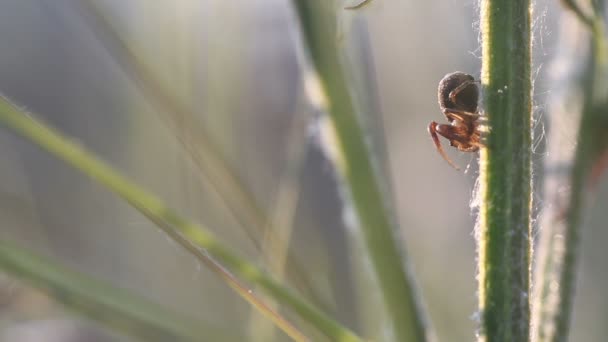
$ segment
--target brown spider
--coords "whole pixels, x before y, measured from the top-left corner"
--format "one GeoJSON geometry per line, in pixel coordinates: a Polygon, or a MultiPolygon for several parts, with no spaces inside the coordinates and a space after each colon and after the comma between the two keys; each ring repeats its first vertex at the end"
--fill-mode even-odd
{"type": "Polygon", "coordinates": [[[479,89],[473,76],[462,72],[455,72],[446,75],[439,83],[438,92],[438,97],[440,109],[449,121],[450,125],[440,124],[433,121],[428,125],[428,130],[438,151],[445,160],[454,168],[459,169],[450,159],[445,152],[440,142],[438,134],[449,140],[451,145],[464,152],[473,152],[478,151],[480,147],[484,146],[481,141],[481,136],[479,128],[480,124],[479,120],[481,116],[478,112],[478,107],[479,89]]]}

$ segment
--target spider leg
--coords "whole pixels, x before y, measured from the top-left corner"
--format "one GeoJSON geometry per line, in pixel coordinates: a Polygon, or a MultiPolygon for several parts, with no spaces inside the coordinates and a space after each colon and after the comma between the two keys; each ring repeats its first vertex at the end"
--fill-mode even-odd
{"type": "Polygon", "coordinates": [[[456,98],[459,93],[467,87],[472,84],[478,83],[477,81],[473,80],[466,80],[460,84],[450,92],[449,96],[450,100],[454,103],[456,103],[456,98]]]}
{"type": "Polygon", "coordinates": [[[453,167],[457,170],[461,169],[455,165],[447,155],[444,150],[439,139],[439,137],[437,133],[437,127],[440,125],[433,121],[429,124],[428,128],[428,132],[429,132],[437,150],[444,159],[445,160],[453,167]]]}
{"type": "Polygon", "coordinates": [[[469,120],[472,119],[476,120],[482,117],[482,115],[477,113],[473,113],[466,111],[457,109],[453,109],[449,108],[451,109],[445,109],[444,115],[449,119],[456,120],[466,122],[468,118],[469,120]]]}
{"type": "Polygon", "coordinates": [[[458,147],[459,150],[463,152],[475,152],[479,150],[480,146],[478,143],[473,143],[466,145],[462,145],[458,147]]]}

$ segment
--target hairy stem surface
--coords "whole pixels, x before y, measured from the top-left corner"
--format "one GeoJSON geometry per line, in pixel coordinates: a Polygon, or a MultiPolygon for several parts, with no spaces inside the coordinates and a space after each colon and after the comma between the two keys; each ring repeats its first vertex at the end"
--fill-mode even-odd
{"type": "Polygon", "coordinates": [[[531,51],[531,6],[529,0],[481,0],[482,62],[482,83],[484,90],[484,103],[490,131],[487,135],[486,148],[481,149],[480,170],[480,213],[478,230],[479,268],[479,306],[482,316],[480,340],[497,341],[527,341],[529,333],[529,283],[531,246],[530,241],[531,177],[531,51]]]}

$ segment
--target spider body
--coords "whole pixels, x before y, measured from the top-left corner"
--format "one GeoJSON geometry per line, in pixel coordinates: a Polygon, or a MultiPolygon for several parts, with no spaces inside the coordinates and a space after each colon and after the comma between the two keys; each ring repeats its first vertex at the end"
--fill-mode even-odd
{"type": "Polygon", "coordinates": [[[432,138],[437,150],[448,163],[455,168],[459,169],[449,158],[443,149],[439,138],[439,134],[450,141],[450,145],[464,152],[475,152],[482,146],[479,125],[479,120],[481,116],[478,112],[479,89],[475,80],[471,75],[460,72],[455,72],[446,75],[439,83],[438,92],[439,107],[448,120],[449,124],[439,124],[433,121],[428,125],[428,130],[432,138]]]}

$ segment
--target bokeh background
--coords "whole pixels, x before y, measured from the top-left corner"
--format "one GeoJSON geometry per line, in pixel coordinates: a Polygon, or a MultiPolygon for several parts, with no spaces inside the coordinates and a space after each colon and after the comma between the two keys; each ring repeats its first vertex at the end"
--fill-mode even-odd
{"type": "MultiPolygon", "coordinates": [[[[319,114],[306,95],[303,50],[295,16],[288,0],[195,1],[97,0],[95,10],[78,0],[0,0],[0,93],[85,146],[185,215],[211,228],[228,245],[262,266],[280,252],[265,244],[264,218],[290,228],[286,277],[290,283],[356,331],[375,339],[382,337],[383,325],[376,292],[367,280],[365,262],[358,253],[355,228],[349,227],[332,167],[319,146],[317,125],[319,114]],[[224,196],[240,196],[225,181],[224,173],[238,180],[264,214],[261,224],[224,196]],[[132,61],[145,65],[163,87],[154,88],[132,61]],[[221,157],[221,167],[204,158],[201,143],[221,157]],[[164,99],[165,94],[189,109],[183,117],[164,99]],[[197,150],[204,162],[197,161],[188,147],[197,150]]],[[[477,175],[475,155],[448,151],[457,164],[470,167],[466,173],[454,171],[436,152],[425,129],[429,122],[445,120],[437,107],[436,88],[444,74],[457,70],[480,75],[478,1],[375,1],[359,11],[340,11],[338,43],[343,46],[354,97],[364,110],[365,121],[391,190],[404,244],[439,341],[469,341],[474,339],[477,319],[474,228],[475,216],[470,204],[477,175]]],[[[3,128],[0,132],[0,235],[69,267],[137,293],[173,310],[262,341],[259,317],[214,274],[205,269],[132,208],[99,185],[3,128]]],[[[50,298],[5,275],[0,280],[0,341],[128,341],[126,337],[68,313],[50,298]]],[[[586,224],[572,335],[572,341],[601,341],[608,333],[605,323],[608,314],[605,213],[608,188],[603,182],[586,224]]],[[[548,110],[553,88],[551,73],[564,14],[557,1],[538,0],[534,9],[534,54],[537,184],[541,184],[548,110]]],[[[535,195],[535,213],[545,204],[540,191],[535,195]]],[[[279,332],[274,338],[286,340],[279,332]]]]}

